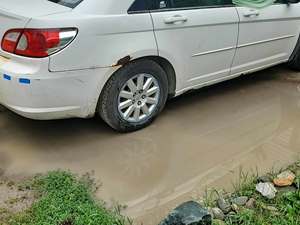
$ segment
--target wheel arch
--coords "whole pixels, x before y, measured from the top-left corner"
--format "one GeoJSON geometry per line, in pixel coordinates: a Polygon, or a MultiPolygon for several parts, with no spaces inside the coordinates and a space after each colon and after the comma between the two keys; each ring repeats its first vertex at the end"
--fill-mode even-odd
{"type": "Polygon", "coordinates": [[[175,96],[177,79],[175,70],[172,64],[166,59],[162,57],[158,56],[144,56],[146,57],[142,57],[132,60],[133,61],[137,61],[145,59],[151,60],[155,62],[160,65],[165,72],[166,72],[168,81],[169,91],[168,90],[169,98],[173,98],[171,97],[175,96]]]}
{"type": "Polygon", "coordinates": [[[147,59],[155,62],[162,67],[162,69],[166,72],[167,76],[168,84],[169,88],[168,93],[169,98],[171,98],[175,96],[176,92],[176,80],[177,82],[176,74],[175,70],[172,64],[166,59],[162,57],[158,56],[146,56],[132,59],[128,56],[127,56],[119,60],[117,64],[112,67],[116,66],[120,67],[114,71],[109,77],[107,77],[106,81],[103,85],[100,92],[98,96],[97,105],[96,103],[94,112],[98,112],[98,108],[104,88],[109,81],[112,76],[120,69],[128,64],[132,62],[134,62],[147,59]]]}

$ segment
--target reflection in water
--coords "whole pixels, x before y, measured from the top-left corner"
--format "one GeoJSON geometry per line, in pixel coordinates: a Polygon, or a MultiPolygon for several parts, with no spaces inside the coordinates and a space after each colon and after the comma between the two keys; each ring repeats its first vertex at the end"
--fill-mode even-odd
{"type": "Polygon", "coordinates": [[[35,121],[24,119],[8,112],[0,113],[0,167],[5,167],[7,173],[20,173],[29,174],[57,168],[70,169],[80,173],[93,170],[97,179],[101,180],[103,187],[98,193],[100,197],[109,200],[114,199],[128,206],[126,213],[149,225],[156,224],[167,212],[171,208],[182,201],[199,196],[206,187],[230,187],[231,181],[236,178],[240,169],[252,169],[259,168],[260,173],[274,166],[281,167],[298,157],[300,144],[300,75],[278,67],[203,89],[194,93],[185,95],[170,101],[166,109],[153,125],[146,129],[132,134],[119,134],[114,132],[98,119],[83,120],[35,121]]]}

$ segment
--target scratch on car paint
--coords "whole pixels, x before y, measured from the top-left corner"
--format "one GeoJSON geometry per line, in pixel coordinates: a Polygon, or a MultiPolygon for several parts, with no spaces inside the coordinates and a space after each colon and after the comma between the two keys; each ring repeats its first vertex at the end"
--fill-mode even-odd
{"type": "Polygon", "coordinates": [[[78,78],[75,78],[76,81],[83,84],[86,83],[84,81],[78,78]]]}

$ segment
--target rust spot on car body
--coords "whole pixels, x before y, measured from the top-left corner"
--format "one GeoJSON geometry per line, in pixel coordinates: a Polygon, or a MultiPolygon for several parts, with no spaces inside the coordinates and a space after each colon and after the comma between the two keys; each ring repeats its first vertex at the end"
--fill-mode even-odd
{"type": "Polygon", "coordinates": [[[131,57],[128,55],[118,60],[118,62],[114,65],[112,66],[123,66],[130,62],[131,61],[131,57]]]}

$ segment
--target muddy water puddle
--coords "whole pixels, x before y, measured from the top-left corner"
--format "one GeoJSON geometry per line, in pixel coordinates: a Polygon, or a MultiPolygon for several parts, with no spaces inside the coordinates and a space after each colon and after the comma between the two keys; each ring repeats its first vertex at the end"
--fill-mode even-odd
{"type": "Polygon", "coordinates": [[[115,200],[128,206],[124,213],[135,218],[137,224],[142,221],[144,225],[155,225],[173,207],[183,201],[199,197],[207,187],[221,187],[230,188],[240,171],[256,170],[261,173],[274,167],[279,168],[298,158],[300,151],[300,75],[282,67],[277,67],[207,88],[169,101],[165,111],[149,128],[130,134],[119,134],[114,132],[99,119],[48,121],[34,121],[22,118],[7,111],[0,113],[0,168],[4,169],[6,174],[18,174],[27,175],[59,168],[68,169],[80,173],[93,171],[97,180],[103,184],[98,196],[110,202],[115,200]]]}

